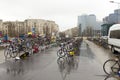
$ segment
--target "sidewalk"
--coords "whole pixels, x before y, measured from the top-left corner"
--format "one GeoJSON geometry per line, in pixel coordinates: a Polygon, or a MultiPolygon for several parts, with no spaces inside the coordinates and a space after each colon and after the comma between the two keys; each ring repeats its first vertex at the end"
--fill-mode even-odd
{"type": "Polygon", "coordinates": [[[109,59],[114,57],[114,56],[110,50],[109,49],[105,49],[100,46],[97,45],[92,42],[91,42],[87,40],[84,41],[88,44],[88,45],[91,50],[94,54],[95,56],[98,61],[99,62],[103,65],[105,61],[109,59]]]}

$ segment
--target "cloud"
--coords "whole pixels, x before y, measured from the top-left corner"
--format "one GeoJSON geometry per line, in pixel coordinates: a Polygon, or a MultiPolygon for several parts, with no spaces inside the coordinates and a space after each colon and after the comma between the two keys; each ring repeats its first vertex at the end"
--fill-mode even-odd
{"type": "Polygon", "coordinates": [[[83,13],[90,14],[94,14],[100,19],[107,15],[114,10],[117,6],[117,5],[109,3],[109,0],[0,0],[0,8],[1,12],[0,14],[0,18],[6,20],[23,20],[30,17],[28,16],[31,16],[31,18],[36,18],[49,19],[55,21],[60,25],[61,29],[64,29],[76,26],[77,24],[77,16],[83,14],[83,13]]]}

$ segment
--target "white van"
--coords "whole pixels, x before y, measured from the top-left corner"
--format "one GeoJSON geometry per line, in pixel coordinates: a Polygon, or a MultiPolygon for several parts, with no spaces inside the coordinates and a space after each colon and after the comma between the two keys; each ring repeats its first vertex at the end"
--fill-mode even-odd
{"type": "Polygon", "coordinates": [[[113,53],[120,52],[120,24],[116,24],[112,26],[111,26],[109,30],[108,39],[108,43],[110,46],[111,50],[113,53]]]}

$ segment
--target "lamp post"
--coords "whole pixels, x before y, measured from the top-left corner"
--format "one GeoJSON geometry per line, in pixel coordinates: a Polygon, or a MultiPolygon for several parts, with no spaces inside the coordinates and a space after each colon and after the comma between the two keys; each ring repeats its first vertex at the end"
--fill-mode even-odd
{"type": "Polygon", "coordinates": [[[118,5],[117,16],[117,23],[119,23],[119,17],[118,19],[119,15],[119,14],[118,10],[120,9],[120,2],[110,1],[110,3],[114,3],[118,5]]]}
{"type": "Polygon", "coordinates": [[[114,3],[118,4],[118,8],[120,8],[120,2],[110,1],[110,3],[114,3]]]}

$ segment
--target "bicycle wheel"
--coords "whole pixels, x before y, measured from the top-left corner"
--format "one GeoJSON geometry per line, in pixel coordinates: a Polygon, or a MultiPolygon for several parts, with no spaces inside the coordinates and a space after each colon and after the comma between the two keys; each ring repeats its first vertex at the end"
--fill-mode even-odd
{"type": "Polygon", "coordinates": [[[58,50],[57,54],[59,57],[63,57],[67,54],[67,50],[64,48],[59,50],[58,50]]]}
{"type": "Polygon", "coordinates": [[[10,51],[7,49],[4,50],[4,55],[6,59],[12,57],[10,55],[10,51]]]}
{"type": "Polygon", "coordinates": [[[103,65],[103,68],[104,72],[108,75],[113,74],[117,74],[120,67],[118,61],[117,61],[113,59],[111,59],[107,60],[103,65]]]}
{"type": "Polygon", "coordinates": [[[14,58],[18,55],[18,50],[15,51],[11,50],[10,51],[10,55],[13,59],[14,58]]]}

